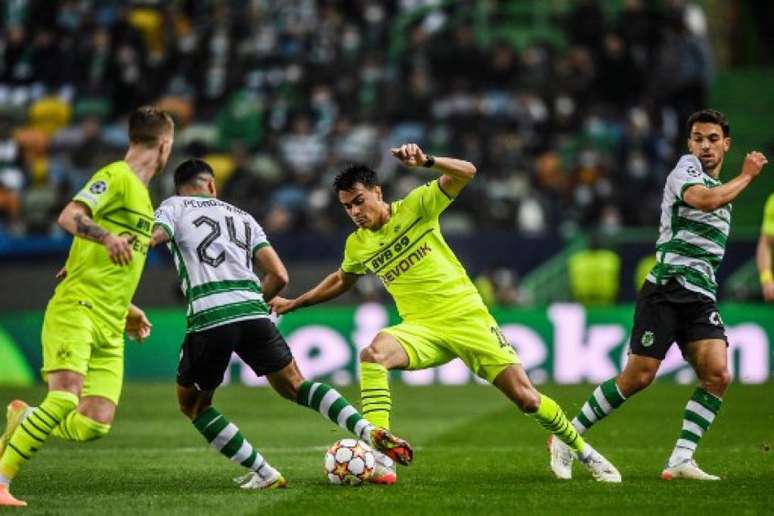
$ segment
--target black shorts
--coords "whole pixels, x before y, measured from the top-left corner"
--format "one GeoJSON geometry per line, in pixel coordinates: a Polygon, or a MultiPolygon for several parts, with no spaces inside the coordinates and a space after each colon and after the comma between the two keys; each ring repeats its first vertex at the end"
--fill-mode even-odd
{"type": "Polygon", "coordinates": [[[655,285],[647,280],[638,295],[630,344],[631,354],[641,355],[663,360],[672,344],[676,342],[685,356],[684,346],[689,342],[706,339],[719,339],[727,342],[724,327],[715,302],[706,296],[687,289],[673,279],[662,285],[655,285]]]}
{"type": "Polygon", "coordinates": [[[176,383],[182,386],[193,386],[200,390],[213,390],[222,383],[225,372],[230,362],[233,351],[259,376],[274,373],[288,365],[293,358],[287,343],[271,321],[267,318],[258,318],[228,324],[197,332],[188,333],[182,345],[176,383]]]}

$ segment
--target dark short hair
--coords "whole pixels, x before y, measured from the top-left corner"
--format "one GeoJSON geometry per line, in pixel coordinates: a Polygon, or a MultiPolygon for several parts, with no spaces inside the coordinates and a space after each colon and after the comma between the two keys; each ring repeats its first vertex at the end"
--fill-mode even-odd
{"type": "Polygon", "coordinates": [[[199,159],[189,159],[178,165],[174,172],[174,185],[177,192],[181,187],[190,183],[201,173],[206,173],[212,175],[214,178],[214,173],[210,165],[204,161],[199,159]]]}
{"type": "Polygon", "coordinates": [[[170,114],[153,106],[143,106],[133,111],[129,118],[129,139],[132,144],[139,144],[147,146],[153,146],[158,144],[160,137],[172,128],[174,123],[170,114]]]}
{"type": "Polygon", "coordinates": [[[728,119],[724,113],[713,109],[703,109],[692,114],[688,119],[686,126],[686,130],[689,137],[691,133],[693,125],[696,123],[710,123],[719,125],[721,127],[724,137],[730,136],[730,127],[728,119]]]}
{"type": "Polygon", "coordinates": [[[359,182],[369,189],[379,185],[378,179],[375,171],[366,165],[360,164],[353,164],[348,166],[336,176],[333,183],[333,187],[336,192],[351,190],[359,182]]]}

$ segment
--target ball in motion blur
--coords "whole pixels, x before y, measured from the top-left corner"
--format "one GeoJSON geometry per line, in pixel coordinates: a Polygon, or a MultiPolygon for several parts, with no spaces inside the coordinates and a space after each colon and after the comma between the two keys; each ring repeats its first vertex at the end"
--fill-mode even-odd
{"type": "Polygon", "coordinates": [[[368,480],[374,472],[375,458],[373,452],[367,443],[353,439],[341,439],[333,444],[326,452],[324,460],[325,473],[330,483],[337,485],[359,485],[368,480]]]}

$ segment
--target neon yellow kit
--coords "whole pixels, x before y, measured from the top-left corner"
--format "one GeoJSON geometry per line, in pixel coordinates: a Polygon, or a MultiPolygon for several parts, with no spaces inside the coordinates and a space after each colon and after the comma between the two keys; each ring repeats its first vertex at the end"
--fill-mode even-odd
{"type": "Polygon", "coordinates": [[[409,357],[409,369],[421,369],[441,365],[459,356],[473,372],[490,382],[509,365],[520,363],[518,357],[501,332],[464,269],[442,236],[438,216],[454,200],[441,189],[438,179],[412,190],[404,199],[392,203],[390,220],[377,231],[357,229],[347,240],[341,269],[347,273],[362,275],[371,272],[377,275],[394,299],[403,322],[383,330],[397,339],[409,357]]]}
{"type": "Polygon", "coordinates": [[[153,220],[153,209],[147,188],[123,160],[110,164],[98,171],[73,199],[89,207],[94,222],[111,233],[132,238],[133,257],[129,265],[120,266],[113,263],[103,245],[76,236],[73,240],[66,263],[67,276],[58,286],[46,309],[42,332],[43,356],[43,376],[52,371],[62,370],[75,371],[86,376],[81,396],[101,396],[117,403],[120,396],[123,375],[124,329],[127,310],[141,277],[149,245],[153,220]]]}

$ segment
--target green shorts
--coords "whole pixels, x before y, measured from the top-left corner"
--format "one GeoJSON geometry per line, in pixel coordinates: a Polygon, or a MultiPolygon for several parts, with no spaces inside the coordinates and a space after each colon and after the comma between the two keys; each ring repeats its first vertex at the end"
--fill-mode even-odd
{"type": "Polygon", "coordinates": [[[521,363],[512,345],[508,343],[491,314],[486,309],[480,309],[455,318],[417,321],[408,321],[386,328],[382,332],[393,336],[407,353],[409,360],[408,370],[416,370],[439,366],[459,357],[472,372],[491,383],[508,366],[521,363]]]}
{"type": "Polygon", "coordinates": [[[43,364],[41,371],[45,381],[49,372],[64,370],[82,374],[85,378],[81,396],[97,396],[106,398],[117,404],[121,395],[124,364],[124,341],[122,329],[106,323],[94,315],[91,308],[74,303],[60,303],[50,302],[46,310],[42,330],[43,364]]]}

